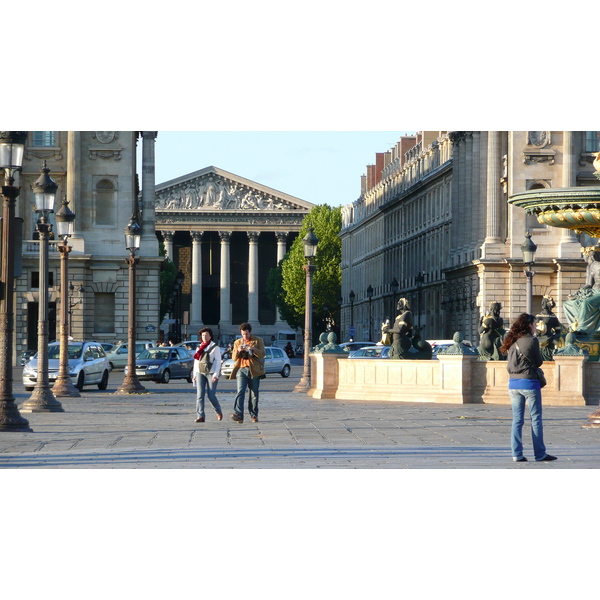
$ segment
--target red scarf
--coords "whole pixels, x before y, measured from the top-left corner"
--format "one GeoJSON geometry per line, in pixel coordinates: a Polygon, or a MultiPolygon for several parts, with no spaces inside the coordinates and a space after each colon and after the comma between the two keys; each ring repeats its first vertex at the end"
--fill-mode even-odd
{"type": "Polygon", "coordinates": [[[206,342],[204,342],[198,347],[197,351],[194,356],[195,361],[196,360],[200,360],[201,357],[204,351],[209,345],[212,342],[210,341],[206,342]]]}

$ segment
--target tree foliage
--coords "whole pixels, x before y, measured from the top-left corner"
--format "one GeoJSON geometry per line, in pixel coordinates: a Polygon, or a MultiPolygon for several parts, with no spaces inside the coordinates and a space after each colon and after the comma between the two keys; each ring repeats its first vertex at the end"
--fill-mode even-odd
{"type": "Polygon", "coordinates": [[[292,319],[284,317],[292,327],[304,324],[305,307],[306,273],[303,267],[306,263],[302,239],[308,232],[311,225],[319,241],[314,263],[317,267],[313,277],[313,306],[315,326],[332,313],[336,322],[340,319],[337,313],[339,309],[338,301],[341,294],[341,242],[339,235],[341,228],[341,208],[320,205],[313,208],[305,218],[299,235],[294,241],[288,253],[281,264],[281,291],[276,301],[282,309],[282,314],[291,315],[292,319]]]}

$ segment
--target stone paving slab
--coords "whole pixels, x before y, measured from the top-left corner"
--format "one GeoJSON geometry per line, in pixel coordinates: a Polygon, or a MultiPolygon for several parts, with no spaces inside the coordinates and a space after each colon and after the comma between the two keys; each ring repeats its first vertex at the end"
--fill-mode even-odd
{"type": "Polygon", "coordinates": [[[259,423],[251,423],[248,417],[242,426],[229,420],[234,393],[220,393],[225,418],[219,423],[209,408],[206,423],[194,424],[194,395],[173,387],[164,392],[133,396],[105,395],[84,391],[81,398],[60,399],[66,412],[25,414],[34,432],[0,432],[0,468],[131,468],[314,469],[318,468],[501,469],[536,469],[597,468],[600,463],[600,430],[582,428],[594,407],[544,407],[545,438],[549,452],[560,456],[557,462],[537,464],[532,459],[530,432],[526,423],[523,439],[531,462],[517,465],[511,461],[509,446],[511,413],[508,405],[439,405],[432,403],[399,403],[312,399],[303,394],[261,392],[259,423]]]}

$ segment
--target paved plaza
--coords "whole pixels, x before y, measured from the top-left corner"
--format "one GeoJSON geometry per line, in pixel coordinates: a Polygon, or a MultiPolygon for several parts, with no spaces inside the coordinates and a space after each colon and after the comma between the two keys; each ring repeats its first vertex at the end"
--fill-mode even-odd
{"type": "MultiPolygon", "coordinates": [[[[173,381],[167,385],[145,383],[148,393],[133,396],[117,395],[116,389],[123,376],[122,372],[112,372],[108,390],[102,392],[94,388],[85,388],[80,398],[60,398],[65,413],[24,413],[34,432],[0,432],[0,468],[132,468],[289,469],[293,468],[418,469],[575,469],[596,468],[600,463],[600,430],[582,427],[595,407],[544,407],[545,439],[549,453],[557,455],[559,460],[552,463],[537,463],[533,460],[528,422],[524,430],[525,454],[531,461],[521,464],[512,463],[509,447],[511,412],[509,405],[452,405],[429,403],[370,402],[335,400],[318,400],[292,391],[301,373],[301,367],[295,364],[291,378],[269,377],[261,383],[260,422],[252,423],[249,418],[241,425],[230,420],[235,394],[235,382],[224,380],[219,383],[219,397],[226,417],[218,423],[208,401],[205,424],[194,423],[195,390],[190,384],[173,381]]],[[[19,405],[29,396],[19,384],[20,378],[15,383],[15,396],[19,405]]]]}

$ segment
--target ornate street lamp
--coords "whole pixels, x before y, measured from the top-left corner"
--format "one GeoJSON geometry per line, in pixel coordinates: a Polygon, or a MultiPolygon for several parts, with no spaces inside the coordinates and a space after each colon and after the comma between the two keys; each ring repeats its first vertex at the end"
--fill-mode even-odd
{"type": "Polygon", "coordinates": [[[69,372],[68,355],[68,340],[71,321],[71,303],[68,292],[72,285],[68,286],[68,260],[72,247],[68,245],[67,239],[72,236],[74,226],[75,214],[70,210],[68,201],[64,195],[61,208],[55,214],[57,235],[64,240],[58,247],[61,263],[61,284],[60,291],[61,295],[60,306],[60,341],[59,372],[53,390],[55,397],[80,397],[79,391],[72,382],[69,372]]]}
{"type": "Polygon", "coordinates": [[[417,324],[418,332],[420,335],[420,328],[421,306],[421,298],[422,288],[424,281],[424,273],[420,272],[415,276],[415,281],[417,289],[418,295],[418,302],[417,307],[418,311],[417,318],[417,324]]]}
{"type": "Polygon", "coordinates": [[[305,320],[304,343],[304,365],[303,374],[300,381],[293,390],[296,392],[307,392],[311,387],[310,359],[309,355],[311,347],[312,325],[312,306],[313,302],[312,293],[312,278],[316,267],[313,263],[319,241],[314,232],[312,225],[303,240],[304,255],[308,263],[302,267],[306,273],[305,320]]]}
{"type": "Polygon", "coordinates": [[[356,294],[355,294],[352,289],[349,294],[349,298],[351,307],[350,330],[350,337],[353,338],[355,334],[354,324],[353,311],[354,302],[356,297],[356,294]]]}
{"type": "Polygon", "coordinates": [[[374,291],[371,285],[369,285],[366,291],[366,295],[369,301],[369,341],[371,341],[372,337],[372,300],[374,291]]]}
{"type": "Polygon", "coordinates": [[[390,284],[390,289],[391,287],[393,297],[393,301],[391,315],[391,321],[393,322],[395,318],[396,304],[396,297],[399,287],[399,283],[395,277],[390,284]]]}
{"type": "Polygon", "coordinates": [[[0,132],[0,169],[4,170],[4,181],[1,189],[3,210],[2,215],[2,231],[0,275],[0,430],[25,431],[33,431],[29,426],[29,421],[20,415],[13,395],[12,384],[14,317],[14,300],[13,289],[14,285],[15,231],[15,207],[20,188],[14,185],[16,172],[21,170],[25,145],[27,138],[27,132],[0,132]]]}
{"type": "Polygon", "coordinates": [[[25,412],[64,412],[62,405],[56,398],[49,385],[48,362],[49,326],[48,321],[48,282],[49,242],[52,226],[48,218],[49,214],[54,212],[55,199],[58,186],[49,175],[49,168],[44,160],[41,174],[32,187],[34,194],[37,213],[41,215],[36,227],[39,234],[40,253],[39,272],[39,306],[38,327],[37,380],[33,391],[29,399],[23,404],[21,409],[25,412]]]}
{"type": "Polygon", "coordinates": [[[525,235],[525,242],[521,245],[521,249],[523,256],[523,262],[525,266],[524,272],[527,279],[526,298],[527,302],[526,309],[527,314],[533,314],[533,309],[532,305],[533,299],[533,286],[532,284],[535,273],[533,269],[533,266],[535,262],[535,254],[538,246],[531,240],[531,234],[528,230],[525,235]]]}
{"type": "Polygon", "coordinates": [[[129,287],[128,310],[128,358],[127,373],[118,392],[122,394],[133,394],[142,393],[146,391],[137,378],[135,361],[136,357],[135,338],[136,319],[135,308],[136,287],[135,268],[139,262],[140,258],[134,254],[140,248],[141,238],[141,229],[134,211],[129,222],[124,231],[126,244],[126,249],[130,251],[130,256],[125,260],[129,267],[129,287]]]}

